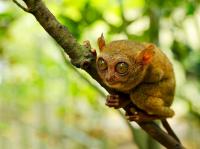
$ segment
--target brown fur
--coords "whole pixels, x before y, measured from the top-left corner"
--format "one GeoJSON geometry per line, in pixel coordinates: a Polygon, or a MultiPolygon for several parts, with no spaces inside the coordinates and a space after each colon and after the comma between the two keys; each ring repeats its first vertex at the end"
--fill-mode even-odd
{"type": "Polygon", "coordinates": [[[97,64],[99,58],[104,59],[108,67],[105,71],[100,71],[97,67],[98,72],[104,83],[110,87],[115,89],[123,93],[129,94],[132,102],[140,109],[144,111],[150,115],[156,115],[162,117],[171,117],[174,115],[174,111],[168,107],[172,104],[174,96],[175,86],[175,81],[173,69],[171,64],[168,59],[162,51],[153,44],[145,43],[139,43],[131,41],[126,40],[122,40],[114,41],[106,45],[104,39],[104,47],[101,43],[101,51],[97,59],[97,64]],[[128,65],[128,73],[125,75],[119,75],[116,71],[116,64],[120,62],[126,62],[128,65]]]}

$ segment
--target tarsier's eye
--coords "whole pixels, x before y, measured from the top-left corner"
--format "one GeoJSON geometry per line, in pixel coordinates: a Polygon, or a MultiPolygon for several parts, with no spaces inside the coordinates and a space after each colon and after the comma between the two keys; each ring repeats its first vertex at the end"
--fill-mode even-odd
{"type": "Polygon", "coordinates": [[[106,62],[103,58],[99,58],[97,63],[99,70],[101,70],[102,71],[107,69],[107,63],[106,62]]]}
{"type": "Polygon", "coordinates": [[[118,64],[117,62],[116,68],[115,68],[118,73],[122,75],[126,74],[128,71],[128,64],[124,62],[119,62],[118,64]]]}

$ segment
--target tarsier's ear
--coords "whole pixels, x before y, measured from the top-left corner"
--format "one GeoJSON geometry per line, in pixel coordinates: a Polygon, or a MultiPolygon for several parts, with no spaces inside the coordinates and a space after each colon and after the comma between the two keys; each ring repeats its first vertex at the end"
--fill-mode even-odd
{"type": "Polygon", "coordinates": [[[100,37],[99,37],[97,41],[99,48],[100,51],[102,51],[102,50],[105,46],[106,45],[105,42],[103,34],[103,32],[100,37]]]}
{"type": "Polygon", "coordinates": [[[147,44],[143,50],[139,53],[138,60],[141,64],[145,65],[150,63],[155,53],[154,48],[155,50],[155,45],[153,44],[147,44]]]}

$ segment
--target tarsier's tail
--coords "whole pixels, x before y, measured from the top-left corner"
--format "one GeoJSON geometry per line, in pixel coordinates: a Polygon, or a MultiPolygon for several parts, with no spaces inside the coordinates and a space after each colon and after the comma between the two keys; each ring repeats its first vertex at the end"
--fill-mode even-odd
{"type": "Polygon", "coordinates": [[[179,138],[178,138],[173,130],[169,124],[166,119],[163,119],[161,120],[162,124],[170,136],[171,136],[179,142],[180,142],[179,138]]]}

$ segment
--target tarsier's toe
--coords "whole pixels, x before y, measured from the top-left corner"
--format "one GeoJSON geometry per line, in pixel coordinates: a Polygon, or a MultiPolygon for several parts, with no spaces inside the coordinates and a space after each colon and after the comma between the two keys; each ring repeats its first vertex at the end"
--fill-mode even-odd
{"type": "Polygon", "coordinates": [[[146,122],[159,119],[161,119],[165,118],[157,115],[149,115],[145,113],[141,112],[139,112],[135,111],[135,112],[130,115],[131,114],[126,114],[126,118],[130,121],[141,122],[146,122]]]}
{"type": "Polygon", "coordinates": [[[110,107],[116,107],[120,104],[116,103],[111,103],[107,102],[104,104],[110,107]]]}
{"type": "Polygon", "coordinates": [[[132,115],[126,116],[127,120],[132,121],[137,121],[135,122],[140,121],[140,116],[136,114],[134,115],[132,115]]]}
{"type": "Polygon", "coordinates": [[[119,96],[117,95],[108,95],[106,100],[109,102],[119,102],[119,96]]]}

